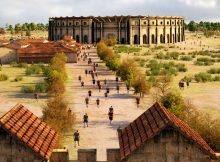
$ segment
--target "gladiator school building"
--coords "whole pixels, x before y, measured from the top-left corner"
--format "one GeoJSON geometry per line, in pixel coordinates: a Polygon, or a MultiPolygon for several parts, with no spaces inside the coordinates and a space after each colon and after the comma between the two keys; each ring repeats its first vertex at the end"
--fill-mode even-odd
{"type": "Polygon", "coordinates": [[[141,45],[148,44],[157,44],[172,43],[181,42],[185,40],[184,33],[184,17],[180,16],[155,16],[157,17],[149,16],[115,16],[95,17],[91,16],[85,17],[71,17],[53,17],[49,18],[49,40],[59,40],[63,39],[65,35],[72,36],[77,42],[82,43],[89,44],[99,42],[101,39],[116,38],[119,44],[137,44],[141,45]]]}

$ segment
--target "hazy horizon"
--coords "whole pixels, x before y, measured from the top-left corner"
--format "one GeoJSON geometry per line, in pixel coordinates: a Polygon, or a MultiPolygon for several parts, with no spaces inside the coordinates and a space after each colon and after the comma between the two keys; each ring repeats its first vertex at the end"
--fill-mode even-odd
{"type": "Polygon", "coordinates": [[[220,1],[216,0],[199,0],[195,1],[191,0],[110,0],[112,1],[104,0],[83,0],[79,1],[73,0],[49,0],[45,1],[41,0],[31,0],[27,1],[23,0],[1,0],[0,3],[1,8],[0,13],[0,26],[5,26],[6,23],[11,24],[29,22],[44,23],[48,23],[49,17],[72,16],[102,16],[125,15],[133,15],[168,16],[184,16],[187,23],[191,20],[198,21],[220,21],[220,1]]]}

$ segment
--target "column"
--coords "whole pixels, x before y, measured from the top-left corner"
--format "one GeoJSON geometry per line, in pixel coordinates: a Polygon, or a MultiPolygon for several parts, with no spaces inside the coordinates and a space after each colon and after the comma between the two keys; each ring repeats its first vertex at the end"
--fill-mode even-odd
{"type": "Polygon", "coordinates": [[[143,34],[142,29],[141,20],[139,20],[139,44],[142,45],[143,45],[143,34]]]}

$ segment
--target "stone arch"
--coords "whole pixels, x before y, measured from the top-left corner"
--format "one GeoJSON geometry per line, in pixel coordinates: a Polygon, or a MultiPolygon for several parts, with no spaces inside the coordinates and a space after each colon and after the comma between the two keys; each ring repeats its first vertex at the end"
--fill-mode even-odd
{"type": "Polygon", "coordinates": [[[78,42],[79,44],[80,40],[80,36],[78,35],[76,35],[76,42],[78,42]]]}
{"type": "Polygon", "coordinates": [[[167,34],[167,43],[170,43],[170,36],[171,35],[167,34]]]}
{"type": "Polygon", "coordinates": [[[121,38],[121,44],[125,44],[125,38],[121,38]]]}
{"type": "Polygon", "coordinates": [[[134,35],[134,44],[138,44],[138,42],[139,44],[138,35],[134,35]]]}
{"type": "Polygon", "coordinates": [[[162,34],[160,36],[160,43],[164,43],[163,37],[164,38],[162,34]]]}
{"type": "Polygon", "coordinates": [[[83,39],[84,39],[83,41],[86,45],[88,42],[88,36],[86,35],[84,35],[83,39]]]}
{"type": "Polygon", "coordinates": [[[151,39],[152,42],[150,43],[155,44],[155,36],[156,35],[152,34],[151,39]]]}
{"type": "Polygon", "coordinates": [[[145,33],[143,36],[143,44],[147,44],[148,43],[147,40],[147,35],[145,33]]]}

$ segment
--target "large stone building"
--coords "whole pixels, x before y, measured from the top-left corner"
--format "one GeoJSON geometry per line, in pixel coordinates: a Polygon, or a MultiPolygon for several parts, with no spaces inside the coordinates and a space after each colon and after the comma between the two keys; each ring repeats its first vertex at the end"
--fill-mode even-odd
{"type": "Polygon", "coordinates": [[[154,17],[150,16],[118,16],[96,17],[91,16],[87,17],[57,17],[49,18],[49,28],[48,32],[49,36],[48,40],[58,40],[63,39],[65,35],[73,36],[77,42],[84,43],[89,43],[89,44],[97,42],[103,39],[112,38],[116,38],[119,43],[124,44],[141,44],[139,45],[148,44],[157,44],[170,43],[181,42],[185,40],[184,33],[184,17],[178,16],[158,16],[154,17]]]}

